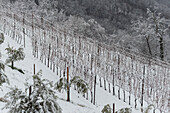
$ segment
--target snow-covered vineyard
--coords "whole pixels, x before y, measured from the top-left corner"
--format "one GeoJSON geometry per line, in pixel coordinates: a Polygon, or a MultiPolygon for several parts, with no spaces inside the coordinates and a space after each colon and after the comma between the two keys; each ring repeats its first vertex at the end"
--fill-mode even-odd
{"type": "Polygon", "coordinates": [[[90,102],[95,103],[95,90],[96,77],[100,82],[100,86],[103,87],[113,93],[113,95],[118,95],[118,98],[128,98],[128,103],[130,104],[135,103],[135,108],[138,100],[141,104],[140,106],[143,106],[143,101],[145,101],[149,104],[154,104],[154,106],[162,112],[168,112],[169,105],[168,104],[169,100],[169,96],[170,66],[168,63],[142,55],[138,53],[132,52],[116,46],[111,47],[105,44],[97,42],[74,32],[71,30],[50,22],[46,20],[41,17],[37,17],[33,14],[29,14],[22,12],[13,12],[9,9],[4,8],[3,12],[0,12],[0,23],[2,27],[0,29],[19,43],[23,44],[25,46],[27,42],[26,36],[32,38],[33,55],[38,58],[54,72],[62,77],[66,75],[67,66],[69,68],[71,77],[76,76],[80,76],[87,81],[90,87],[90,93],[85,96],[92,97],[90,102]],[[115,90],[115,85],[124,90],[123,92],[119,90],[115,90]],[[135,102],[132,102],[132,95],[136,96],[135,97],[135,102]],[[122,93],[125,96],[121,97],[122,93]]]}

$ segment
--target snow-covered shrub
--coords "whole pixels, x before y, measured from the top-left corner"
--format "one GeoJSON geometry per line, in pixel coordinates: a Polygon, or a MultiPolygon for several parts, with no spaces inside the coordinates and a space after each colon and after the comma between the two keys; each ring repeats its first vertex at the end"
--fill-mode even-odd
{"type": "Polygon", "coordinates": [[[4,108],[3,109],[7,108],[11,110],[8,111],[11,113],[21,113],[25,110],[26,112],[26,109],[24,108],[29,107],[28,97],[25,92],[22,91],[22,90],[15,87],[16,88],[10,88],[11,91],[9,92],[5,95],[5,98],[9,100],[9,102],[8,100],[4,108]]]}
{"type": "Polygon", "coordinates": [[[132,113],[132,109],[130,108],[123,108],[117,111],[115,112],[118,113],[132,113]]]}
{"type": "Polygon", "coordinates": [[[111,108],[109,104],[108,104],[106,105],[105,105],[101,112],[104,113],[111,113],[111,108]]]}
{"type": "Polygon", "coordinates": [[[52,84],[50,81],[43,79],[43,80],[41,79],[42,71],[41,71],[34,75],[33,78],[33,84],[30,86],[26,82],[26,87],[24,93],[21,89],[15,88],[11,88],[11,91],[6,94],[5,97],[8,101],[5,106],[4,108],[11,110],[8,112],[13,113],[61,113],[61,109],[57,102],[57,96],[56,96],[54,91],[50,88],[54,86],[52,84]],[[28,93],[30,94],[29,96],[27,92],[29,88],[30,89],[31,86],[32,90],[33,91],[28,93]]]}
{"type": "MultiPolygon", "coordinates": [[[[87,93],[89,88],[88,89],[88,84],[78,76],[74,76],[70,81],[69,86],[73,85],[77,88],[77,92],[80,93],[84,94],[87,93]]],[[[55,84],[55,88],[54,89],[58,90],[60,92],[63,90],[61,89],[66,90],[67,88],[67,79],[65,78],[60,78],[58,82],[56,83],[55,84]]]]}
{"type": "Polygon", "coordinates": [[[3,43],[5,38],[4,39],[4,34],[2,33],[0,33],[0,44],[2,44],[3,43]]]}
{"type": "Polygon", "coordinates": [[[154,105],[150,104],[152,105],[150,105],[145,109],[144,113],[149,113],[150,111],[151,109],[152,111],[152,106],[154,109],[154,105]]]}
{"type": "Polygon", "coordinates": [[[5,70],[5,66],[0,60],[0,86],[4,83],[8,83],[9,85],[9,81],[7,77],[3,72],[5,70]]]}
{"type": "Polygon", "coordinates": [[[14,67],[14,63],[15,61],[24,60],[25,56],[24,51],[23,53],[23,48],[19,47],[21,48],[15,49],[12,47],[11,48],[8,44],[8,48],[4,49],[7,51],[8,57],[6,60],[6,63],[11,63],[11,67],[13,68],[14,67]]]}
{"type": "Polygon", "coordinates": [[[66,78],[60,78],[58,82],[53,86],[55,86],[54,89],[58,90],[60,93],[62,89],[66,90],[67,86],[67,82],[66,78]]]}
{"type": "Polygon", "coordinates": [[[88,92],[88,84],[78,76],[75,76],[70,80],[71,84],[75,85],[77,88],[78,93],[80,93],[84,94],[88,92]]]}
{"type": "MultiPolygon", "coordinates": [[[[8,83],[9,85],[9,81],[7,77],[3,72],[4,70],[5,72],[5,66],[3,62],[1,60],[0,63],[0,86],[4,83],[8,83]]],[[[2,33],[0,33],[0,44],[2,44],[3,43],[5,38],[4,39],[4,34],[2,33]]],[[[0,58],[1,56],[1,51],[0,53],[0,58]]]]}

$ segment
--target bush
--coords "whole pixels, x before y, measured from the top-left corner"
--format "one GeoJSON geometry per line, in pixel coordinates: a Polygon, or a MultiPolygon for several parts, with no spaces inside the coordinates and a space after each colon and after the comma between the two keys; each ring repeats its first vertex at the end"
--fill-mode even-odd
{"type": "Polygon", "coordinates": [[[2,33],[0,33],[0,44],[2,44],[3,43],[5,38],[4,39],[4,34],[2,33]]]}
{"type": "Polygon", "coordinates": [[[150,105],[145,109],[144,113],[149,113],[153,106],[154,109],[154,105],[150,104],[152,105],[150,105]]]}
{"type": "Polygon", "coordinates": [[[132,109],[130,108],[123,108],[117,111],[115,112],[118,113],[132,113],[132,109]]]}
{"type": "Polygon", "coordinates": [[[5,66],[0,60],[0,86],[4,83],[8,83],[9,85],[9,81],[7,77],[3,72],[5,70],[5,66]]]}
{"type": "MultiPolygon", "coordinates": [[[[88,92],[88,84],[78,76],[74,76],[70,81],[70,82],[69,86],[74,85],[76,88],[77,86],[77,92],[80,93],[84,94],[88,92]]],[[[67,89],[67,79],[65,78],[60,78],[59,81],[54,85],[56,86],[55,89],[59,91],[60,93],[62,89],[65,90],[67,89]]]]}
{"type": "Polygon", "coordinates": [[[54,89],[59,91],[60,93],[62,89],[66,90],[67,88],[67,82],[66,78],[60,78],[58,82],[53,86],[55,86],[54,89]]]}
{"type": "Polygon", "coordinates": [[[111,108],[109,104],[108,104],[106,105],[105,105],[101,112],[104,113],[111,113],[111,108]]]}
{"type": "Polygon", "coordinates": [[[4,108],[2,109],[10,109],[9,113],[61,113],[61,109],[57,102],[56,103],[57,96],[56,96],[54,91],[50,88],[54,86],[52,84],[50,81],[43,79],[42,81],[41,78],[42,71],[40,71],[40,72],[33,76],[33,83],[31,86],[33,90],[29,96],[27,92],[30,87],[27,82],[25,85],[26,85],[25,91],[24,93],[21,89],[15,88],[11,88],[11,91],[6,94],[5,96],[6,100],[9,100],[6,104],[4,108]]]}
{"type": "Polygon", "coordinates": [[[25,56],[24,51],[23,53],[23,48],[19,47],[21,48],[15,49],[12,47],[11,48],[8,44],[8,48],[4,49],[7,51],[8,57],[6,60],[6,63],[11,63],[11,67],[13,68],[14,67],[14,63],[15,61],[24,60],[25,56]]]}
{"type": "Polygon", "coordinates": [[[74,76],[73,79],[70,80],[71,84],[75,85],[77,88],[78,93],[80,93],[84,94],[88,92],[88,84],[78,76],[74,76]]]}

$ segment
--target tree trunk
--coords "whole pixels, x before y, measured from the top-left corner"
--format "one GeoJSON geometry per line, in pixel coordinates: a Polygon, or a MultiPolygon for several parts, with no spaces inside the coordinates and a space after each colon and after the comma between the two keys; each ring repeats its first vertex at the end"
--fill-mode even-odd
{"type": "Polygon", "coordinates": [[[149,51],[150,56],[152,57],[152,53],[151,48],[149,42],[149,36],[144,38],[146,38],[146,40],[149,51]]]}
{"type": "Polygon", "coordinates": [[[160,46],[160,57],[163,62],[164,59],[164,53],[163,40],[162,36],[160,36],[160,42],[159,40],[160,46]]]}

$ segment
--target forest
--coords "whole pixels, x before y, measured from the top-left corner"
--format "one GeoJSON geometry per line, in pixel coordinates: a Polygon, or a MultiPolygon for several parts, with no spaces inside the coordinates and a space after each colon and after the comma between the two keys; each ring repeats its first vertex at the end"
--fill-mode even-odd
{"type": "Polygon", "coordinates": [[[59,23],[68,28],[72,29],[76,32],[83,35],[107,44],[112,45],[116,44],[120,47],[124,48],[152,57],[164,60],[169,62],[170,60],[169,44],[170,38],[169,26],[170,26],[170,0],[104,0],[106,1],[100,0],[40,0],[9,0],[1,2],[6,2],[11,7],[15,7],[15,10],[25,10],[36,15],[43,17],[49,20],[53,23],[59,23]],[[152,14],[149,14],[149,9],[150,10],[154,17],[151,18],[152,14]],[[158,20],[154,22],[155,18],[158,20]],[[155,27],[158,26],[158,28],[155,27]]]}

